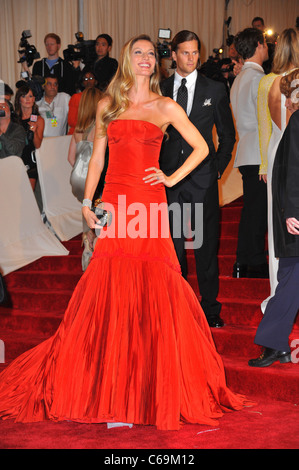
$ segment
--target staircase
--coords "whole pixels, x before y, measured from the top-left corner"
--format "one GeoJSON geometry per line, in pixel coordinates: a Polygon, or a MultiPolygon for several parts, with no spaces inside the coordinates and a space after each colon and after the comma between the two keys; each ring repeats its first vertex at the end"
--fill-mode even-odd
{"type": "MultiPolygon", "coordinates": [[[[266,398],[298,403],[299,399],[299,352],[293,355],[298,357],[298,363],[282,364],[276,363],[269,367],[261,369],[248,367],[248,359],[260,356],[261,348],[253,343],[256,330],[262,318],[262,313],[260,307],[261,302],[268,297],[270,290],[268,279],[233,279],[232,273],[237,244],[238,229],[241,212],[241,203],[237,201],[221,208],[221,232],[219,248],[219,265],[220,281],[219,300],[222,304],[221,316],[225,323],[225,328],[211,329],[218,352],[221,354],[225,366],[228,385],[235,391],[251,396],[262,396],[266,398]]],[[[196,293],[199,294],[195,272],[195,265],[194,258],[190,256],[189,261],[190,283],[196,293]]],[[[299,345],[299,314],[289,340],[298,339],[297,349],[299,345]]]]}
{"type": "MultiPolygon", "coordinates": [[[[234,262],[241,205],[238,201],[221,209],[221,233],[219,253],[220,287],[219,299],[223,305],[221,314],[226,327],[212,330],[216,346],[223,359],[226,371],[228,385],[232,390],[254,398],[261,395],[266,398],[294,403],[299,403],[299,363],[281,364],[277,363],[264,369],[251,368],[247,365],[248,359],[258,357],[261,349],[254,343],[255,331],[262,317],[260,304],[269,294],[269,280],[259,279],[233,279],[231,275],[234,262]]],[[[57,329],[74,288],[81,275],[81,237],[63,243],[70,252],[69,256],[55,257],[45,257],[5,277],[6,284],[10,295],[10,305],[0,308],[0,339],[5,343],[5,364],[0,364],[0,371],[16,357],[53,334],[57,329]]],[[[193,256],[190,252],[188,259],[190,276],[189,281],[194,290],[198,295],[198,290],[193,256]]],[[[298,317],[289,340],[298,339],[299,348],[299,319],[298,317]]],[[[299,362],[299,350],[296,355],[299,362]]]]}

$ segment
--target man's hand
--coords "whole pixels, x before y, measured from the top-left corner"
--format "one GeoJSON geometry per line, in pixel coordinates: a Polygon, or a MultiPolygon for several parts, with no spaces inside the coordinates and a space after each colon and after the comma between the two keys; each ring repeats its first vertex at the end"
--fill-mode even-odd
{"type": "Polygon", "coordinates": [[[288,232],[293,235],[299,235],[299,221],[295,218],[294,217],[286,219],[286,224],[288,232]]]}

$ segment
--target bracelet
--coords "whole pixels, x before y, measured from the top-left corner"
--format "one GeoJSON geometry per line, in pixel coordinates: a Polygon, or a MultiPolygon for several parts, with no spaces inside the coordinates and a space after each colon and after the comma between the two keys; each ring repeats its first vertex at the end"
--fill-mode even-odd
{"type": "Polygon", "coordinates": [[[92,206],[92,201],[89,199],[83,199],[82,206],[82,207],[86,207],[85,206],[89,208],[90,210],[92,206]]]}

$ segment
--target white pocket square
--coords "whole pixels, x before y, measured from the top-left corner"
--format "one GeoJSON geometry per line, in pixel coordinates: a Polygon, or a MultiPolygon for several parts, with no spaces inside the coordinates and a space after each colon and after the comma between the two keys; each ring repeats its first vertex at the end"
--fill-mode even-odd
{"type": "Polygon", "coordinates": [[[211,98],[207,99],[206,98],[203,104],[203,108],[205,106],[211,106],[212,105],[211,100],[211,98]]]}

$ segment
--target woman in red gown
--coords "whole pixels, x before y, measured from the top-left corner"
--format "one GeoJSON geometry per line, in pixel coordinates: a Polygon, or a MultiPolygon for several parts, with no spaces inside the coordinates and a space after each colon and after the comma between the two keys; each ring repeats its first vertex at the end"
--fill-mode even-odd
{"type": "Polygon", "coordinates": [[[109,142],[109,164],[103,198],[112,215],[111,225],[101,231],[91,262],[77,285],[58,330],[51,338],[17,358],[0,376],[0,418],[13,418],[21,423],[51,419],[56,421],[69,420],[90,423],[113,421],[156,426],[164,430],[178,430],[182,422],[215,425],[215,419],[221,417],[224,411],[243,408],[248,403],[245,398],[230,391],[226,385],[224,368],[220,357],[216,351],[206,318],[192,289],[182,276],[168,227],[166,195],[164,186],[172,186],[191,172],[208,154],[208,146],[177,103],[159,94],[157,64],[154,45],[147,36],[141,36],[128,42],[123,49],[118,70],[105,98],[98,103],[96,135],[86,183],[83,213],[90,228],[96,228],[97,217],[89,208],[103,167],[107,138],[109,142]],[[184,164],[168,178],[164,175],[158,165],[160,146],[169,123],[175,126],[194,150],[184,164]],[[153,209],[161,207],[162,220],[157,221],[153,209]]]}

